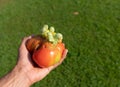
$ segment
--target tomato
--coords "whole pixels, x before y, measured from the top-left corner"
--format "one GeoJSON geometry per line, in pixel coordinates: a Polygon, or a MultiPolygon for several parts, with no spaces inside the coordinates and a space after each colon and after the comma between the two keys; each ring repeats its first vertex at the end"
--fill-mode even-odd
{"type": "Polygon", "coordinates": [[[63,43],[62,44],[63,35],[60,33],[56,33],[54,27],[50,26],[52,27],[48,27],[48,25],[44,25],[39,35],[37,35],[33,37],[29,40],[27,41],[26,46],[28,50],[32,56],[33,61],[41,67],[48,67],[53,65],[59,62],[62,57],[63,49],[64,51],[65,47],[63,43]]]}
{"type": "Polygon", "coordinates": [[[55,45],[51,43],[47,42],[48,43],[45,43],[41,46],[42,47],[37,50],[35,50],[32,57],[35,62],[41,67],[48,67],[55,64],[60,61],[62,54],[62,53],[65,48],[63,43],[59,43],[56,45],[55,45]]]}
{"type": "Polygon", "coordinates": [[[35,36],[34,36],[30,39],[27,41],[26,46],[29,52],[32,53],[33,53],[33,51],[37,49],[42,43],[43,39],[42,40],[41,36],[37,35],[35,36]]]}

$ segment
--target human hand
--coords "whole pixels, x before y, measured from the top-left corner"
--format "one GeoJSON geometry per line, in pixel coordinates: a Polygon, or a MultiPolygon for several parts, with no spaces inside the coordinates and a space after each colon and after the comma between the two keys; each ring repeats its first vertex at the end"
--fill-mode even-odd
{"type": "Polygon", "coordinates": [[[38,81],[42,80],[45,76],[49,74],[51,70],[52,70],[62,63],[63,61],[66,57],[68,50],[66,49],[64,50],[61,61],[58,63],[54,65],[47,68],[43,68],[37,67],[35,66],[33,60],[32,62],[31,56],[26,47],[26,41],[32,37],[30,35],[29,37],[25,37],[22,42],[20,46],[19,51],[18,59],[17,66],[21,71],[22,72],[26,75],[26,79],[27,78],[29,82],[28,81],[29,85],[30,85],[38,81]]]}
{"type": "Polygon", "coordinates": [[[47,68],[44,68],[36,67],[33,62],[31,58],[31,56],[26,47],[26,41],[31,38],[31,36],[29,37],[24,38],[20,46],[19,51],[18,60],[16,65],[11,72],[10,72],[4,76],[5,77],[0,78],[0,87],[28,87],[30,86],[34,83],[41,80],[47,75],[55,68],[62,63],[66,56],[68,51],[67,49],[65,50],[64,50],[61,61],[58,63],[54,65],[47,68]]]}

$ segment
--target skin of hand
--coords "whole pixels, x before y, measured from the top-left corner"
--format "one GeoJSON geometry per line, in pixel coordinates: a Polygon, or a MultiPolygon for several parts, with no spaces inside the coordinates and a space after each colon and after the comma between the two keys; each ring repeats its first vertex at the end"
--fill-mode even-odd
{"type": "Polygon", "coordinates": [[[0,79],[0,83],[1,87],[19,87],[23,87],[22,85],[20,85],[18,86],[18,85],[21,80],[21,83],[19,84],[24,84],[24,86],[25,87],[28,87],[36,82],[40,81],[41,80],[45,77],[54,69],[61,64],[66,57],[68,51],[66,48],[64,51],[61,59],[60,62],[54,65],[47,68],[43,68],[37,67],[35,65],[31,59],[31,56],[26,47],[26,41],[32,37],[30,36],[28,37],[26,37],[23,39],[19,49],[18,60],[16,65],[12,71],[2,78],[0,79]],[[6,86],[2,85],[6,83],[6,86]],[[10,86],[10,84],[14,84],[12,85],[10,86]]]}

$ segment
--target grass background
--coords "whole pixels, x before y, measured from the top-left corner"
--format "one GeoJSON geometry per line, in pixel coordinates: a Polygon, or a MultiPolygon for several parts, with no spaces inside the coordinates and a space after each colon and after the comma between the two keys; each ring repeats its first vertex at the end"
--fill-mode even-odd
{"type": "Polygon", "coordinates": [[[64,37],[64,42],[69,51],[67,58],[63,63],[63,64],[53,71],[45,78],[41,81],[34,84],[30,87],[120,87],[120,30],[120,0],[8,0],[0,0],[0,77],[2,76],[12,69],[16,63],[18,50],[20,43],[23,37],[28,36],[32,34],[38,34],[40,29],[42,28],[45,23],[56,28],[56,31],[63,33],[64,37]]]}

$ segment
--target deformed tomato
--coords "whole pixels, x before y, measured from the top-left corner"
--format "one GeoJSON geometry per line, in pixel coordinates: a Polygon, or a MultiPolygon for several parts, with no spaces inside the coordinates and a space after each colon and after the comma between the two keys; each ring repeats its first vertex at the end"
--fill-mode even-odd
{"type": "Polygon", "coordinates": [[[62,53],[64,49],[64,45],[61,43],[56,45],[49,43],[44,43],[46,44],[42,44],[44,45],[39,49],[34,52],[33,56],[33,60],[41,67],[48,67],[55,64],[60,61],[62,54],[62,53]]]}
{"type": "Polygon", "coordinates": [[[27,48],[30,53],[31,53],[32,57],[32,58],[39,67],[48,67],[53,65],[60,61],[60,60],[62,57],[63,49],[64,51],[65,47],[62,41],[63,37],[61,33],[56,33],[54,27],[50,27],[50,29],[48,29],[48,25],[45,25],[42,30],[41,34],[33,37],[29,40],[28,41],[26,45],[27,48]]]}

